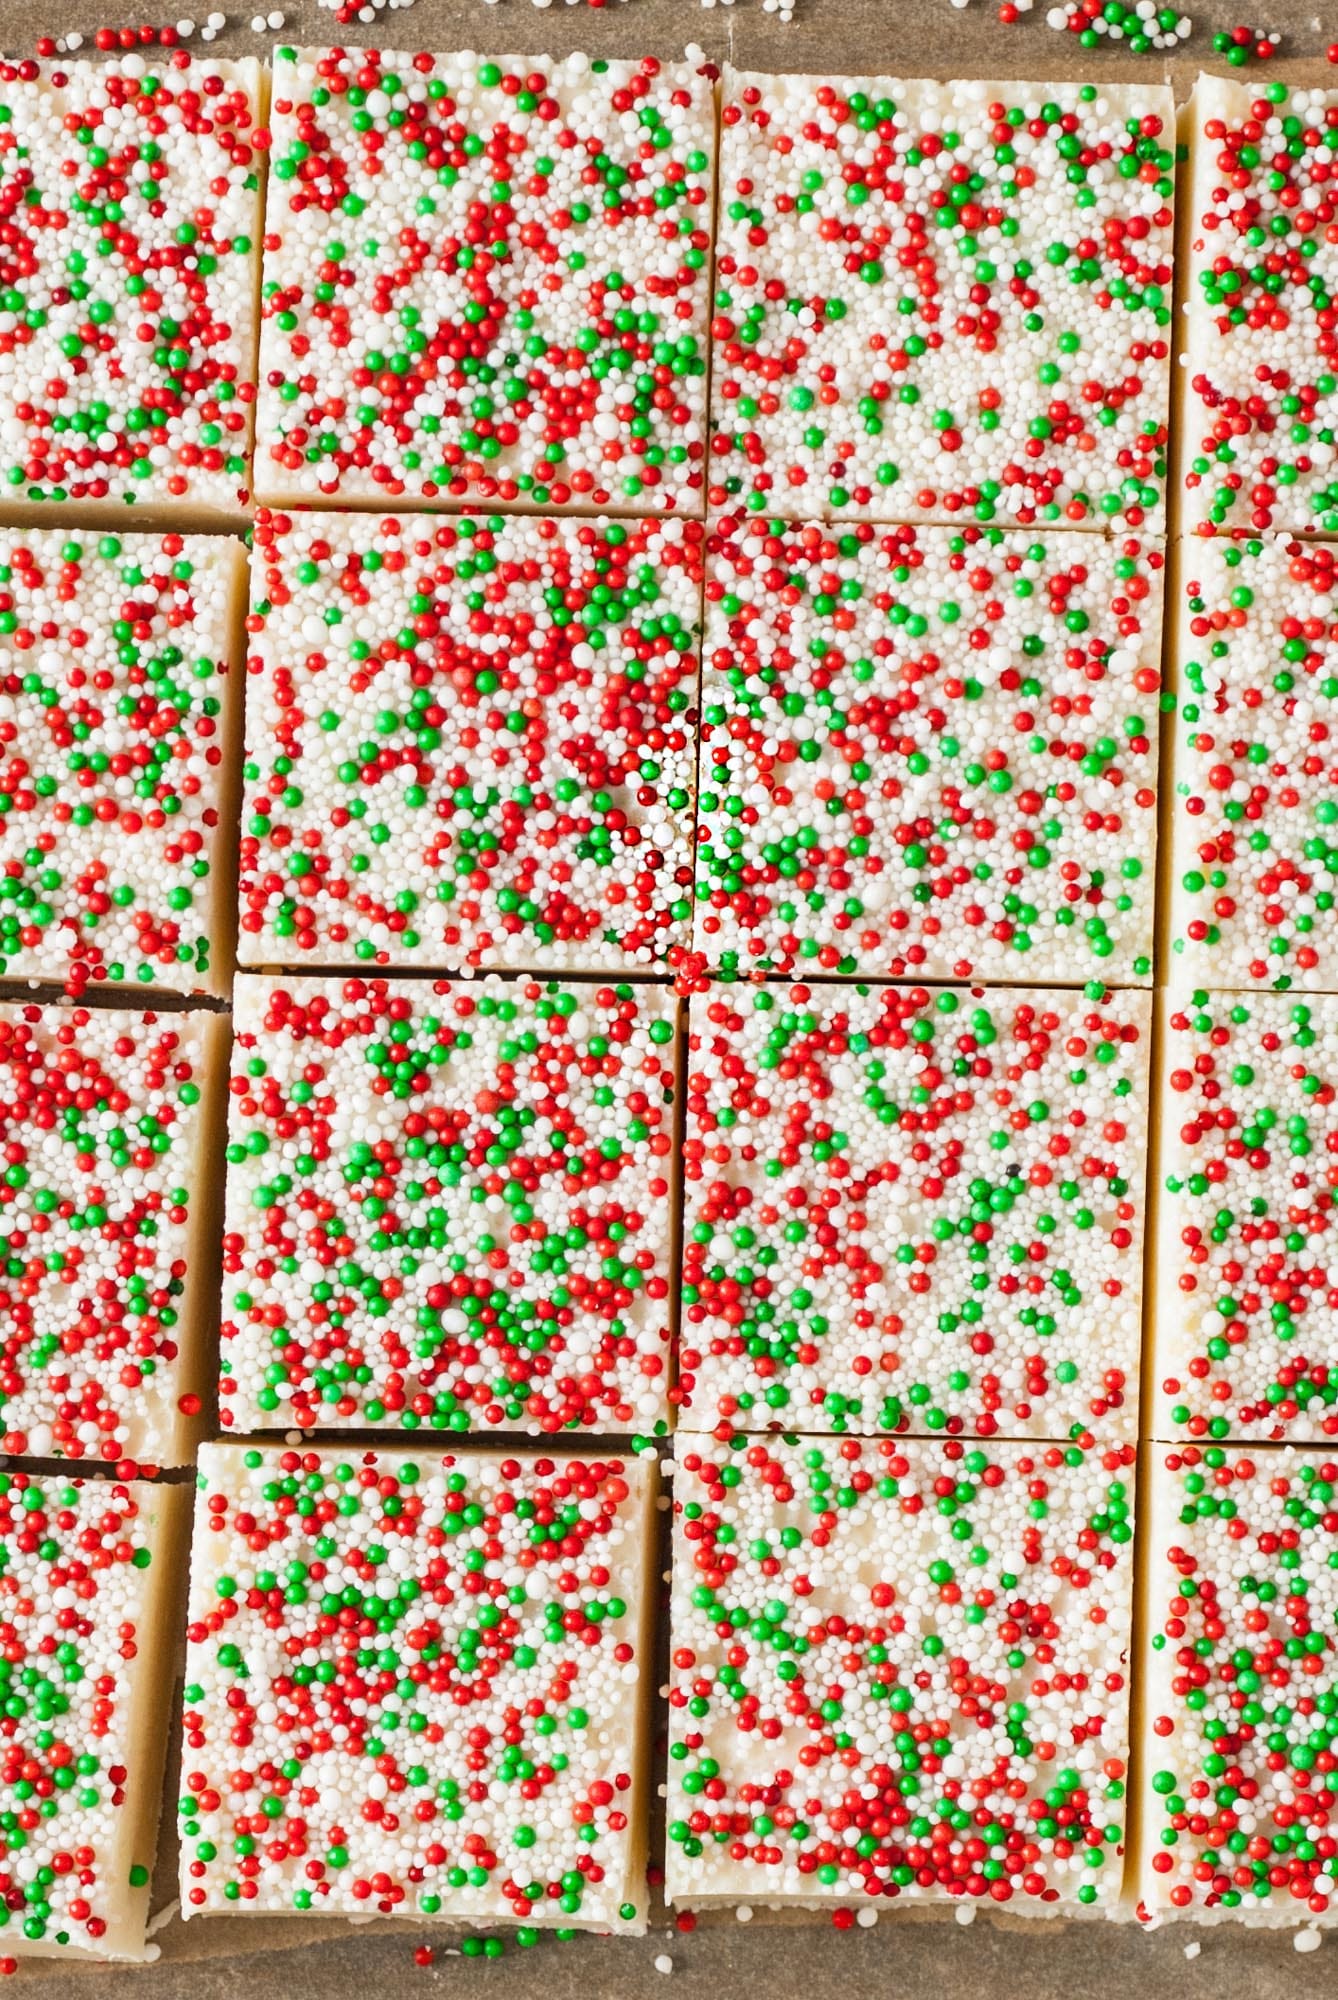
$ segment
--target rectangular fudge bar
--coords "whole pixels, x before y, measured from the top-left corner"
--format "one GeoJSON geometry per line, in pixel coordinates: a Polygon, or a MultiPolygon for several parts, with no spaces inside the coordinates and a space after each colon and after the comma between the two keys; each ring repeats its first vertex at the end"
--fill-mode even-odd
{"type": "Polygon", "coordinates": [[[1151,1000],[1149,995],[804,985],[778,989],[740,985],[692,995],[686,1097],[683,1305],[678,1399],[696,1429],[929,1432],[960,1437],[1132,1438],[1137,1424],[1151,1000]]]}
{"type": "Polygon", "coordinates": [[[791,1904],[872,1909],[951,1901],[1040,1916],[1114,1913],[1121,1881],[1127,1775],[1134,1449],[894,1440],[717,1439],[680,1432],[675,1445],[667,1895],[675,1905],[791,1904]]]}
{"type": "Polygon", "coordinates": [[[228,1022],[222,1015],[190,1012],[159,1014],[0,1003],[0,1128],[7,1162],[0,1183],[0,1452],[109,1465],[187,1465],[208,1416],[221,1204],[216,1155],[221,1142],[228,1022]]]}
{"type": "Polygon", "coordinates": [[[1016,529],[797,525],[738,514],[716,522],[708,539],[695,948],[723,970],[909,978],[1151,982],[1163,551],[1156,539],[1079,537],[1016,529]]]}
{"type": "Polygon", "coordinates": [[[1322,1441],[1338,1437],[1338,1263],[1331,1161],[1338,1148],[1338,996],[1200,992],[1162,997],[1158,1100],[1160,1151],[1153,1363],[1157,1435],[1209,1443],[1224,1439],[1322,1441]]]}
{"type": "Polygon", "coordinates": [[[1185,365],[1177,369],[1179,522],[1184,527],[1290,531],[1338,529],[1338,465],[1334,452],[1338,401],[1338,345],[1330,299],[1338,281],[1338,246],[1330,239],[1333,145],[1338,136],[1338,91],[1290,85],[1270,77],[1247,81],[1202,75],[1182,118],[1191,161],[1185,240],[1185,365]]]}
{"type": "Polygon", "coordinates": [[[226,993],[233,952],[238,755],[243,702],[232,681],[243,643],[246,567],[241,543],[220,537],[24,527],[0,529],[0,975],[65,982],[75,994],[91,983],[226,993]]]}
{"type": "Polygon", "coordinates": [[[690,924],[702,532],[700,523],[283,514],[261,511],[252,560],[253,609],[240,882],[240,955],[252,965],[304,958],[316,964],[648,971],[686,949],[690,924]]]}
{"type": "Polygon", "coordinates": [[[653,1458],[549,1457],[211,1445],[202,1450],[191,1575],[184,1723],[181,1877],[183,1915],[324,1913],[644,1932],[646,1919],[648,1705],[658,1470],[653,1458]]]}
{"type": "Polygon", "coordinates": [[[700,513],[703,492],[714,106],[711,79],[685,63],[329,49],[277,50],[275,58],[259,377],[257,497],[270,503],[485,504],[700,513]]]}
{"type": "Polygon", "coordinates": [[[1176,710],[1169,729],[1171,832],[1165,917],[1170,981],[1176,987],[1332,990],[1338,983],[1338,800],[1334,795],[1338,681],[1338,572],[1332,547],[1271,534],[1184,538],[1178,547],[1176,710]]]}
{"type": "Polygon", "coordinates": [[[220,1421],[228,1429],[367,1427],[457,1434],[481,1429],[663,1431],[668,1413],[670,1284],[678,1263],[673,1129],[678,1002],[668,988],[481,979],[466,984],[238,977],[225,1225],[220,1421]]]}
{"type": "Polygon", "coordinates": [[[255,60],[225,61],[177,49],[114,55],[110,60],[0,63],[0,198],[8,230],[0,267],[0,510],[29,509],[54,517],[64,502],[88,519],[114,520],[132,506],[154,517],[231,525],[249,497],[262,178],[262,69],[255,60]]]}
{"type": "Polygon", "coordinates": [[[1033,525],[1158,529],[1163,517],[1170,351],[1174,104],[1164,84],[994,83],[725,73],[713,347],[709,504],[894,520],[951,519],[1033,525]]]}
{"type": "Polygon", "coordinates": [[[1338,1691],[1335,1685],[1334,1634],[1338,1605],[1338,1463],[1323,1451],[1231,1445],[1146,1446],[1152,1470],[1145,1568],[1144,1749],[1138,1887],[1142,1915],[1274,1925],[1332,1923],[1335,1915],[1334,1744],[1338,1691]]]}
{"type": "Polygon", "coordinates": [[[189,1513],[185,1488],[52,1476],[0,1470],[0,1682],[6,1692],[0,1736],[0,1955],[142,1960],[159,1818],[189,1513]]]}

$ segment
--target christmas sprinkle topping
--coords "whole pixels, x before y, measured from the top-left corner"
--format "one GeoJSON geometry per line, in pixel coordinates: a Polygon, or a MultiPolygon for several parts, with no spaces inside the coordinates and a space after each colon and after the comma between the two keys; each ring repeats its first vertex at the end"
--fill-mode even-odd
{"type": "Polygon", "coordinates": [[[152,1644],[172,1575],[155,1563],[165,1515],[179,1497],[170,1489],[2,1472],[0,1481],[0,1944],[49,1956],[66,1946],[103,1956],[142,1957],[156,1810],[144,1812],[161,1785],[162,1734],[145,1728],[149,1702],[162,1704],[162,1733],[166,1733],[166,1691],[152,1644]]]}
{"type": "Polygon", "coordinates": [[[435,1431],[663,1428],[667,1397],[676,1000],[666,988],[477,980],[469,984],[257,979],[242,976],[236,993],[224,1270],[220,1422],[234,1429],[368,1425],[435,1431]]]}
{"type": "Polygon", "coordinates": [[[709,500],[713,506],[871,516],[1155,528],[1161,521],[1168,408],[1174,122],[1171,92],[1162,86],[1012,85],[729,74],[724,111],[716,279],[709,500]]]}
{"type": "Polygon", "coordinates": [[[825,1431],[1125,1437],[1136,1429],[1150,1000],[1142,995],[793,986],[785,989],[745,987],[692,996],[687,1086],[686,1210],[679,1396],[696,1427],[785,1425],[825,1431]]]}
{"type": "Polygon", "coordinates": [[[1156,1378],[1172,1434],[1212,1440],[1228,1438],[1320,1440],[1338,1437],[1338,1210],[1335,1206],[1338,1144],[1338,998],[1329,996],[1215,995],[1199,992],[1183,1003],[1169,1002],[1164,1036],[1159,1274],[1162,1302],[1157,1321],[1156,1378]]]}
{"type": "Polygon", "coordinates": [[[678,1904],[704,1898],[985,1902],[1022,1910],[1109,1909],[1119,1897],[1128,1753],[1128,1670],[1132,1585],[1133,1446],[1084,1453],[1078,1447],[731,1438],[721,1443],[680,1433],[675,1484],[668,1821],[668,1894],[678,1904]]]}
{"type": "Polygon", "coordinates": [[[1146,1909],[1289,1924],[1332,1914],[1336,1863],[1334,1771],[1338,1705],[1335,1641],[1338,1592],[1338,1464],[1319,1453],[1283,1449],[1248,1457],[1239,1447],[1192,1446],[1154,1453],[1153,1562],[1146,1711],[1149,1734],[1141,1891],[1146,1909]]]}
{"type": "Polygon", "coordinates": [[[24,1004],[0,1008],[0,1451],[91,1462],[185,1463],[200,1410],[196,1334],[203,1308],[196,1217],[208,1108],[208,1067],[218,1059],[223,1024],[213,1015],[89,1011],[24,1004]]]}
{"type": "Polygon", "coordinates": [[[0,529],[0,974],[66,980],[75,992],[90,982],[216,991],[221,979],[218,934],[231,919],[215,907],[214,884],[234,831],[225,812],[225,683],[245,574],[240,544],[207,537],[0,529]]]}
{"type": "Polygon", "coordinates": [[[523,1942],[538,1924],[644,1930],[645,1880],[637,1878],[647,1804],[638,1781],[643,1744],[641,1629],[657,1472],[643,1461],[288,1450],[206,1446],[202,1453],[189,1609],[181,1802],[183,1914],[274,1911],[520,1921],[523,1942]]]}
{"type": "Polygon", "coordinates": [[[84,61],[0,63],[0,500],[203,508],[229,514],[248,500],[256,281],[264,134],[258,129],[259,64],[193,57],[180,48],[118,55],[105,65],[84,61]]]}
{"type": "Polygon", "coordinates": [[[257,489],[263,500],[396,499],[697,512],[702,496],[714,109],[710,81],[688,64],[590,60],[279,49],[274,62],[272,163],[265,249],[257,489]]]}
{"type": "Polygon", "coordinates": [[[1331,547],[1274,538],[1188,539],[1182,546],[1183,597],[1178,672],[1169,904],[1172,978],[1232,987],[1270,986],[1280,990],[1333,987],[1338,976],[1338,671],[1338,569],[1331,547]]]}
{"type": "Polygon", "coordinates": [[[261,514],[256,527],[241,872],[240,956],[258,964],[301,954],[320,964],[650,968],[686,943],[689,924],[702,529],[698,523],[261,514]]]}
{"type": "Polygon", "coordinates": [[[1163,550],[1138,539],[1054,536],[1026,530],[793,526],[735,515],[716,524],[709,542],[695,935],[698,951],[725,970],[1076,980],[1095,974],[1146,983],[1151,977],[1163,550]]]}
{"type": "Polygon", "coordinates": [[[1338,282],[1338,92],[1203,77],[1192,101],[1194,176],[1189,250],[1185,432],[1182,454],[1185,522],[1254,530],[1338,529],[1338,463],[1334,449],[1338,399],[1338,324],[1333,295],[1338,282]]]}

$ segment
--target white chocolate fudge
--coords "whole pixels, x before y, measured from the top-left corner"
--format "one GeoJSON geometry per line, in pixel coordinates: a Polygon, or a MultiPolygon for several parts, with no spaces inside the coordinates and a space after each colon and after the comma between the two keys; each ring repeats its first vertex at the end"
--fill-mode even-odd
{"type": "Polygon", "coordinates": [[[215,1445],[202,1450],[191,1575],[183,1743],[181,1898],[183,1914],[319,1913],[644,1931],[650,1628],[657,1477],[654,1459],[548,1457],[215,1445]]]}
{"type": "Polygon", "coordinates": [[[160,1810],[188,1510],[185,1488],[0,1470],[0,1682],[5,1692],[0,1741],[0,1955],[142,1960],[160,1810]]]}
{"type": "Polygon", "coordinates": [[[1163,518],[1170,354],[1174,103],[1168,86],[767,76],[726,71],[713,328],[712,435],[708,495],[711,506],[894,520],[941,519],[1035,526],[1159,528],[1163,518]]]}
{"type": "Polygon", "coordinates": [[[0,529],[0,975],[64,982],[75,995],[91,984],[225,994],[233,951],[238,757],[242,701],[231,670],[240,670],[246,571],[241,543],[216,537],[95,531],[73,528],[0,529]]]}
{"type": "Polygon", "coordinates": [[[667,1428],[671,1281],[677,1269],[673,1129],[678,1002],[667,988],[487,980],[462,984],[238,977],[225,1225],[220,1420],[226,1429],[383,1427],[434,1434],[493,1430],[650,1432],[667,1428]]]}
{"type": "Polygon", "coordinates": [[[680,1432],[675,1445],[667,1896],[676,1905],[779,1903],[878,1910],[951,1902],[1040,1917],[1113,1913],[1120,1892],[1125,1818],[1133,1565],[1134,1449],[890,1440],[717,1439],[680,1432]]]}
{"type": "Polygon", "coordinates": [[[276,503],[437,503],[700,513],[703,496],[714,102],[710,78],[686,63],[361,50],[282,48],[275,53],[255,481],[259,499],[276,503]]]}
{"type": "Polygon", "coordinates": [[[159,518],[230,524],[249,497],[263,152],[262,69],[256,60],[224,61],[178,48],[116,54],[107,61],[0,62],[0,198],[6,219],[6,245],[0,253],[0,510],[78,511],[80,520],[124,518],[129,507],[159,518]]]}
{"type": "Polygon", "coordinates": [[[686,1097],[683,1305],[677,1395],[694,1427],[943,1434],[955,1437],[1132,1438],[1137,1426],[1151,999],[1147,994],[802,985],[739,985],[692,995],[686,1097]]]}

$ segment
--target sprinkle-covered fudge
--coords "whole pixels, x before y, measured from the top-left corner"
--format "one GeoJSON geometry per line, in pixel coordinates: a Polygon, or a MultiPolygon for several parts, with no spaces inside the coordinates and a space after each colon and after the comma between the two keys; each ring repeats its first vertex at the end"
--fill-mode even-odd
{"type": "Polygon", "coordinates": [[[1331,989],[1338,983],[1338,573],[1333,548],[1285,536],[1188,537],[1179,546],[1180,607],[1175,720],[1170,724],[1171,769],[1164,785],[1172,800],[1167,905],[1170,980],[1179,987],[1331,989]]]}
{"type": "Polygon", "coordinates": [[[1324,1440],[1338,1438],[1338,1220],[1332,1164],[1338,1145],[1338,996],[1198,993],[1164,999],[1159,1068],[1160,1176],[1154,1360],[1159,1436],[1175,1439],[1324,1440]]]}
{"type": "Polygon", "coordinates": [[[225,1017],[213,1014],[98,1011],[24,1003],[0,1005],[0,1401],[0,1452],[107,1464],[180,1465],[188,1462],[209,1402],[206,1333],[216,1322],[217,1152],[228,1035],[225,1017]]]}
{"type": "Polygon", "coordinates": [[[648,1626],[658,1475],[655,1460],[214,1447],[202,1451],[189,1601],[181,1809],[182,1913],[381,1915],[517,1924],[525,1944],[540,1924],[641,1932],[645,1927],[648,1626]]]}
{"type": "Polygon", "coordinates": [[[1136,1432],[1150,997],[1139,993],[1089,993],[742,985],[693,996],[686,1091],[685,1214],[679,1397],[695,1428],[934,1432],[955,1436],[1130,1437],[1136,1432]]]}
{"type": "Polygon", "coordinates": [[[1335,1622],[1338,1617],[1338,1462],[1321,1451],[1188,1445],[1147,1448],[1152,1459],[1148,1537],[1142,1824],[1138,1888],[1146,1914],[1286,1925],[1334,1920],[1338,1811],[1331,1778],[1338,1756],[1338,1673],[1335,1669],[1335,1622]]]}
{"type": "Polygon", "coordinates": [[[723,115],[712,378],[711,505],[899,520],[932,518],[1155,530],[1162,518],[1169,388],[1174,107],[1165,85],[1010,84],[727,74],[723,115]]]}
{"type": "Polygon", "coordinates": [[[261,978],[237,980],[225,1233],[220,1419],[230,1429],[369,1426],[457,1433],[486,1429],[646,1431],[665,1426],[674,1237],[673,1103],[677,1002],[667,988],[484,979],[463,983],[261,978]]]}
{"type": "Polygon", "coordinates": [[[256,60],[222,61],[176,48],[114,55],[109,61],[0,62],[0,505],[63,503],[108,514],[133,506],[163,514],[231,520],[249,497],[263,136],[259,130],[261,70],[256,60]]]}
{"type": "Polygon", "coordinates": [[[1041,1916],[1110,1911],[1120,1896],[1127,1773],[1135,1449],[926,1441],[679,1436],[674,1494],[667,1895],[675,1904],[802,1902],[872,1906],[952,1901],[1041,1916]]]}
{"type": "Polygon", "coordinates": [[[731,970],[917,977],[1151,981],[1152,963],[1158,700],[1164,559],[1160,543],[1004,529],[796,525],[736,515],[715,524],[708,543],[695,923],[695,946],[707,963],[731,970]]]}
{"type": "Polygon", "coordinates": [[[703,529],[695,522],[309,515],[262,512],[254,536],[239,956],[256,965],[304,957],[317,964],[650,970],[686,945],[691,924],[692,830],[703,529]]]}
{"type": "Polygon", "coordinates": [[[183,1487],[34,1475],[0,1469],[0,1815],[0,1954],[143,1959],[169,1721],[168,1701],[188,1511],[183,1487]]]}
{"type": "Polygon", "coordinates": [[[1247,530],[1338,530],[1338,458],[1334,453],[1338,418],[1338,332],[1332,295],[1338,282],[1338,245],[1333,232],[1333,163],[1338,140],[1338,91],[1202,75],[1186,113],[1191,157],[1187,243],[1185,367],[1176,370],[1182,403],[1178,463],[1181,525],[1247,530]]]}
{"type": "Polygon", "coordinates": [[[0,528],[0,975],[65,981],[74,993],[90,983],[226,992],[234,922],[230,894],[236,839],[235,755],[242,702],[229,700],[230,663],[240,658],[246,571],[241,543],[216,537],[70,529],[0,528]]]}
{"type": "Polygon", "coordinates": [[[714,107],[710,79],[684,63],[334,50],[278,50],[273,68],[273,149],[266,224],[256,482],[262,500],[314,504],[330,499],[700,512],[703,499],[714,107]]]}

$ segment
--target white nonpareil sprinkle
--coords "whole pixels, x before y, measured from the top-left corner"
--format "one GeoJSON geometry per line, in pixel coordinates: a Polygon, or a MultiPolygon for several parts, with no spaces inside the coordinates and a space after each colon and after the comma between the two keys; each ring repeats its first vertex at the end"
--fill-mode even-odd
{"type": "Polygon", "coordinates": [[[643,1933],[646,1892],[638,1823],[645,1758],[639,1646],[654,1467],[616,1456],[550,1457],[324,1450],[303,1452],[216,1445],[202,1449],[190,1588],[184,1719],[181,1893],[183,1915],[243,1910],[562,1924],[643,1933]],[[243,1836],[258,1819],[266,1836],[252,1848],[243,1836]],[[237,1731],[246,1732],[245,1771],[239,1770],[237,1731]]]}

